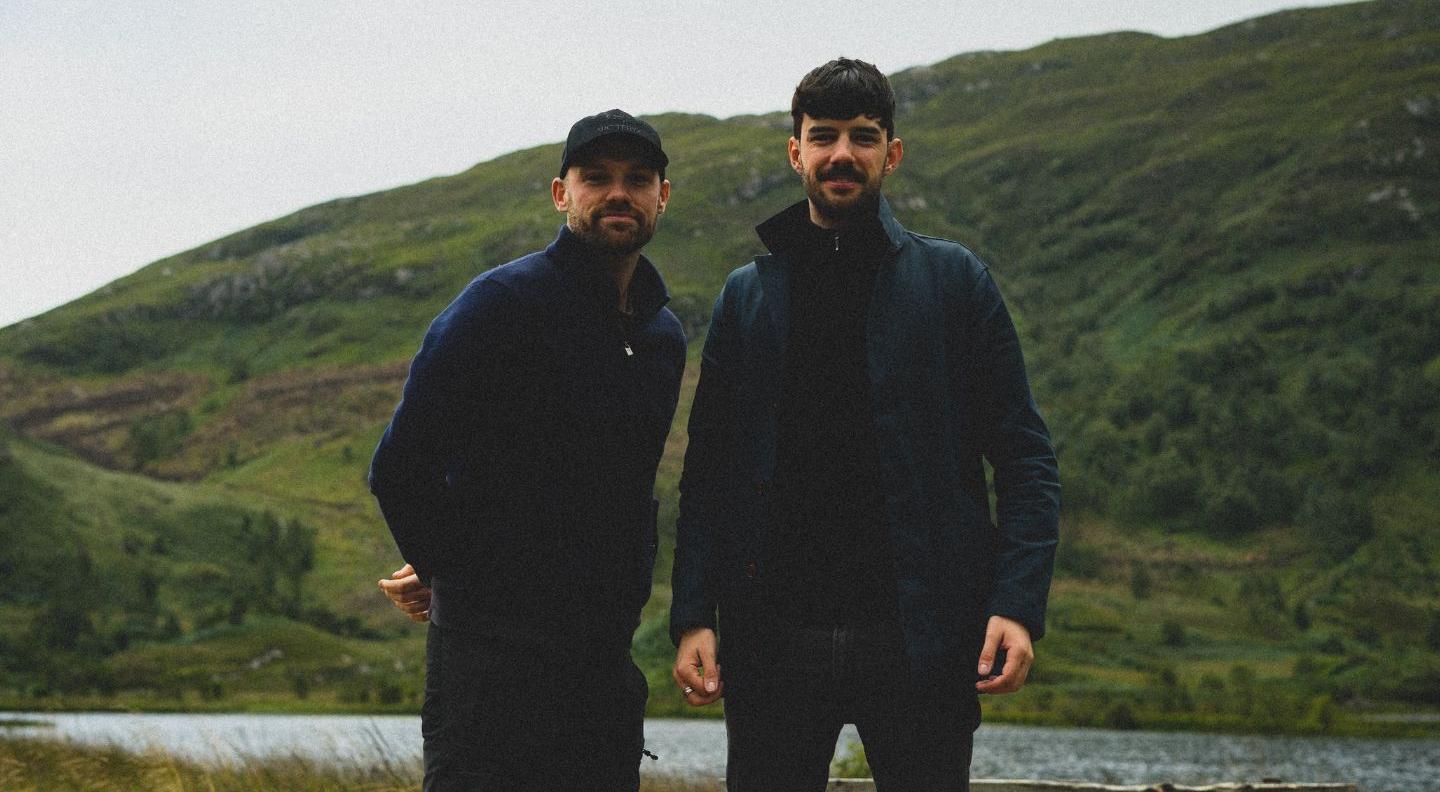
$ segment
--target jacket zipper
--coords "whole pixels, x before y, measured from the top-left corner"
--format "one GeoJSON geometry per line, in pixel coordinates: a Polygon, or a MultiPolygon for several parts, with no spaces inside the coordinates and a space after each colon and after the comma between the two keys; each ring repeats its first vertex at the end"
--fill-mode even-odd
{"type": "Polygon", "coordinates": [[[632,329],[631,327],[632,321],[629,317],[623,314],[618,314],[616,319],[622,345],[626,358],[633,358],[635,354],[631,341],[632,329]]]}

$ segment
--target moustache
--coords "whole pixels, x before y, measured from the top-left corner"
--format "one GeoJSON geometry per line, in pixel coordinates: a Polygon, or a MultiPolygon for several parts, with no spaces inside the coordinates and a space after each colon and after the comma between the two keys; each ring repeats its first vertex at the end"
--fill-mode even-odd
{"type": "Polygon", "coordinates": [[[862,181],[862,176],[858,170],[851,165],[838,165],[824,171],[820,175],[820,179],[823,181],[838,180],[857,181],[862,181]]]}

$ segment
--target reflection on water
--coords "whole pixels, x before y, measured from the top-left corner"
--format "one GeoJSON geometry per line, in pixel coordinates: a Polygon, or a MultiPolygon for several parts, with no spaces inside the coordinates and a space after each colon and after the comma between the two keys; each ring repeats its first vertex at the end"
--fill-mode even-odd
{"type": "MultiPolygon", "coordinates": [[[[1278,778],[1290,781],[1359,781],[1363,792],[1404,792],[1440,788],[1440,740],[1395,740],[1204,735],[986,725],[977,732],[973,776],[977,778],[1034,778],[1129,784],[1169,782],[1191,784],[1278,778]]],[[[418,762],[421,748],[418,716],[61,713],[0,713],[0,721],[22,720],[44,724],[0,729],[0,740],[8,736],[52,736],[89,744],[111,744],[138,751],[152,747],[199,761],[294,755],[322,762],[369,764],[381,762],[418,762]]],[[[661,759],[643,762],[644,773],[720,776],[724,773],[725,737],[723,724],[717,721],[653,719],[646,722],[647,747],[661,759]]],[[[846,727],[841,743],[857,739],[853,728],[846,727]]]]}

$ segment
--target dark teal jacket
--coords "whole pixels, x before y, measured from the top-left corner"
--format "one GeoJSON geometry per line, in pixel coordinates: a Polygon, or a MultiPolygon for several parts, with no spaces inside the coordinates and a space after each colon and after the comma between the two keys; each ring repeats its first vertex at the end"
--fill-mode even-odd
{"type": "MultiPolygon", "coordinates": [[[[905,231],[882,198],[879,216],[891,245],[876,277],[867,325],[868,364],[886,499],[885,512],[895,557],[898,604],[912,669],[935,672],[962,660],[973,666],[989,615],[1002,615],[1023,623],[1035,639],[1041,636],[1058,532],[1059,486],[1055,454],[1029,388],[1015,328],[988,268],[962,244],[905,231]],[[996,512],[992,520],[982,457],[993,466],[996,512]]],[[[786,356],[789,262],[772,252],[731,273],[714,307],[689,424],[673,572],[672,639],[697,626],[722,627],[753,619],[756,581],[763,576],[771,481],[776,465],[776,413],[786,356]]],[[[763,240],[784,214],[756,228],[763,240]]],[[[808,212],[804,202],[785,211],[808,212]]]]}

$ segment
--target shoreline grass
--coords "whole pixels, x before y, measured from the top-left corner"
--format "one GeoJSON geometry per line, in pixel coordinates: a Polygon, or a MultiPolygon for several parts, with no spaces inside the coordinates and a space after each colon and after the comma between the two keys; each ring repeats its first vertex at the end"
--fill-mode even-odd
{"type": "MultiPolygon", "coordinates": [[[[1069,705],[1063,700],[1044,709],[1026,707],[1020,702],[985,700],[983,723],[1061,728],[1095,728],[1166,732],[1307,737],[1320,736],[1389,739],[1440,739],[1440,712],[1369,713],[1338,709],[1323,725],[1304,715],[1291,720],[1246,718],[1229,712],[1162,712],[1146,706],[1126,707],[1123,719],[1092,701],[1090,708],[1069,705]]],[[[237,697],[216,701],[121,695],[110,697],[94,696],[33,698],[0,694],[0,712],[14,713],[10,720],[0,718],[0,728],[45,725],[43,721],[24,718],[25,714],[58,713],[232,714],[419,716],[418,706],[413,704],[343,703],[332,700],[257,696],[237,697]]],[[[686,709],[651,707],[648,718],[718,720],[723,716],[722,708],[686,709]]]]}
{"type": "Polygon", "coordinates": [[[38,720],[22,718],[0,718],[0,729],[11,728],[42,728],[51,727],[50,723],[38,720]]]}
{"type": "MultiPolygon", "coordinates": [[[[337,769],[298,757],[240,761],[214,765],[198,763],[158,751],[132,753],[118,747],[92,747],[61,740],[24,738],[0,740],[0,788],[12,792],[92,792],[141,789],[157,792],[255,792],[412,792],[420,786],[422,772],[418,760],[396,764],[386,763],[337,769]]],[[[695,780],[666,777],[643,777],[640,792],[718,792],[722,787],[719,780],[695,780]]]]}
{"type": "Polygon", "coordinates": [[[1339,717],[1323,729],[1305,721],[1283,724],[1259,723],[1225,713],[1193,713],[1179,714],[1133,711],[1133,720],[1122,725],[1105,720],[1104,713],[1094,719],[1081,722],[1056,713],[1027,710],[1011,710],[995,712],[986,711],[983,723],[1073,729],[1103,729],[1132,731],[1287,737],[1333,737],[1367,739],[1440,739],[1440,722],[1429,720],[1383,720],[1348,714],[1339,717]]]}

